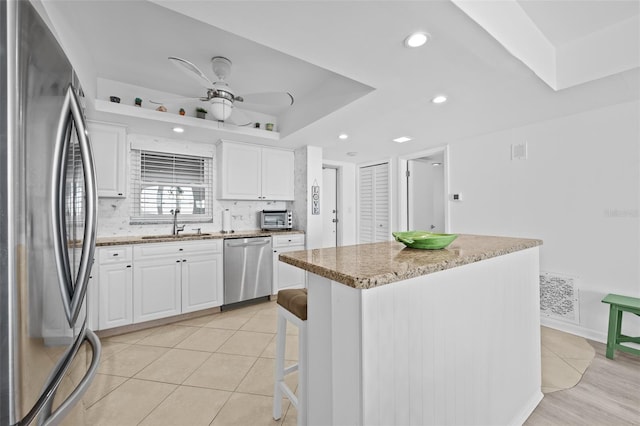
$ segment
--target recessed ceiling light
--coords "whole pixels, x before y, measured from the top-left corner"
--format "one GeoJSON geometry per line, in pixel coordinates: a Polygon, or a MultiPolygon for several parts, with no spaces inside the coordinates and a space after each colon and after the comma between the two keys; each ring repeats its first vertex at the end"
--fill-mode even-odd
{"type": "Polygon", "coordinates": [[[178,127],[174,127],[172,130],[177,133],[182,133],[184,132],[184,128],[178,127]]]}
{"type": "Polygon", "coordinates": [[[437,95],[439,96],[435,96],[432,100],[432,103],[439,104],[443,103],[447,101],[447,96],[443,95],[437,95]]]}
{"type": "Polygon", "coordinates": [[[425,44],[429,40],[430,34],[423,32],[415,32],[405,38],[404,43],[406,47],[419,47],[425,44]]]}
{"type": "Polygon", "coordinates": [[[344,140],[348,139],[349,136],[345,133],[342,133],[338,135],[338,138],[342,140],[344,140]]]}
{"type": "Polygon", "coordinates": [[[434,162],[433,161],[432,166],[437,167],[435,166],[440,166],[443,164],[439,162],[434,162]]]}
{"type": "Polygon", "coordinates": [[[407,142],[411,140],[412,140],[412,138],[404,136],[403,137],[399,137],[395,139],[393,139],[394,142],[401,143],[407,142]]]}
{"type": "Polygon", "coordinates": [[[359,153],[355,152],[347,152],[347,155],[353,157],[357,155],[359,153]]]}

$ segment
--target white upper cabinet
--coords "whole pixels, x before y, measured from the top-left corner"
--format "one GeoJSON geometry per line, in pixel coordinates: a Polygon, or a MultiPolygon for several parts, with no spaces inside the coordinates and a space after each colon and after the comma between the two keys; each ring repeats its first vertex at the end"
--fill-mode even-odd
{"type": "Polygon", "coordinates": [[[98,192],[98,197],[125,198],[127,195],[127,170],[126,163],[127,157],[126,132],[124,127],[95,122],[88,122],[90,140],[93,152],[96,169],[98,192]]]}
{"type": "Polygon", "coordinates": [[[275,149],[261,148],[262,152],[262,168],[261,172],[262,192],[262,199],[269,200],[294,200],[294,155],[292,151],[287,151],[275,149]]]}
{"type": "Polygon", "coordinates": [[[217,157],[218,175],[217,190],[219,199],[254,200],[264,200],[281,201],[294,200],[294,153],[290,151],[234,142],[222,141],[217,146],[217,157]]]}

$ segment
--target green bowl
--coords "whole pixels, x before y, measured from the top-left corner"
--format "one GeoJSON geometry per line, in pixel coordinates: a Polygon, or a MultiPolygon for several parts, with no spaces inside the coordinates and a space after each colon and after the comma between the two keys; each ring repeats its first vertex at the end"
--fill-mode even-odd
{"type": "Polygon", "coordinates": [[[397,241],[402,243],[411,248],[433,250],[442,249],[446,247],[457,238],[457,234],[441,234],[424,231],[407,231],[405,232],[393,232],[392,234],[397,241]]]}

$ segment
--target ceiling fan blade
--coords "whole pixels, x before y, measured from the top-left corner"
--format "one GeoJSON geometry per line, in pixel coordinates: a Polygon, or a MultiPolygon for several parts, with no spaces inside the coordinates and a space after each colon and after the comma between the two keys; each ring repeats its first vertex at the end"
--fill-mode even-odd
{"type": "Polygon", "coordinates": [[[162,105],[163,104],[170,104],[180,102],[194,101],[198,100],[202,101],[203,99],[199,97],[177,97],[173,98],[167,98],[155,100],[149,100],[150,103],[162,105]]]}
{"type": "Polygon", "coordinates": [[[248,126],[252,124],[252,120],[240,109],[235,106],[231,115],[226,121],[237,126],[248,126]]]}
{"type": "Polygon", "coordinates": [[[237,96],[236,99],[237,100],[245,103],[252,104],[279,106],[283,107],[292,105],[294,102],[294,98],[290,93],[286,92],[265,92],[263,93],[254,93],[241,96],[239,100],[237,96]]]}
{"type": "Polygon", "coordinates": [[[169,57],[168,59],[180,69],[192,78],[196,80],[199,84],[206,88],[212,88],[214,84],[199,68],[192,63],[184,59],[176,57],[169,57]]]}

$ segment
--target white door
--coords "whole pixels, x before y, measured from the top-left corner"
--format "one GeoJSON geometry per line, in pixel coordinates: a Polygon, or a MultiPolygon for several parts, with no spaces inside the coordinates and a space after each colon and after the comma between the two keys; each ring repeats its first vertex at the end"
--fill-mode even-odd
{"type": "Polygon", "coordinates": [[[261,199],[266,200],[294,200],[294,153],[290,151],[262,148],[262,174],[261,199]]]}
{"type": "Polygon", "coordinates": [[[440,233],[445,232],[444,195],[444,167],[442,154],[407,161],[407,218],[408,230],[419,230],[440,233]]]}
{"type": "Polygon", "coordinates": [[[99,268],[99,299],[98,322],[100,330],[131,324],[133,321],[133,309],[132,266],[130,262],[101,265],[99,268]]]}
{"type": "Polygon", "coordinates": [[[134,269],[133,302],[134,323],[167,317],[181,313],[181,267],[182,259],[175,258],[161,258],[159,259],[152,259],[136,262],[134,269]]]}
{"type": "Polygon", "coordinates": [[[391,235],[389,229],[390,212],[389,205],[390,196],[389,191],[389,163],[383,163],[377,165],[361,167],[359,171],[359,243],[365,243],[391,240],[391,235]]]}
{"type": "Polygon", "coordinates": [[[323,247],[333,247],[337,246],[337,228],[338,224],[337,211],[337,169],[331,168],[323,168],[323,195],[321,205],[321,211],[323,223],[323,247]]]}
{"type": "Polygon", "coordinates": [[[126,197],[127,177],[126,160],[127,156],[126,131],[123,127],[115,126],[99,123],[89,123],[89,129],[94,159],[95,159],[96,174],[98,189],[98,197],[105,197],[122,198],[126,197]]]}
{"type": "Polygon", "coordinates": [[[182,313],[190,312],[222,305],[223,254],[192,254],[182,260],[182,313]]]}
{"type": "Polygon", "coordinates": [[[261,148],[256,146],[237,144],[222,142],[218,149],[218,165],[221,175],[220,182],[216,182],[219,188],[219,198],[226,199],[237,199],[254,200],[262,198],[261,179],[261,148]]]}

